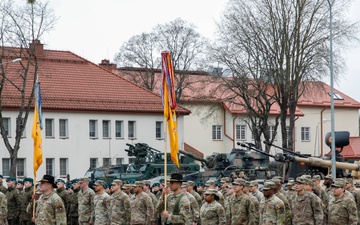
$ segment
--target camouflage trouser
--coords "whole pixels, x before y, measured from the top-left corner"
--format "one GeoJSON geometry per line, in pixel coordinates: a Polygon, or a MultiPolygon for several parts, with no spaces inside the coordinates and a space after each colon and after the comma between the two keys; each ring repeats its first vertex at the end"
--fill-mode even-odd
{"type": "Polygon", "coordinates": [[[79,225],[78,217],[69,217],[68,224],[71,225],[79,225]]]}

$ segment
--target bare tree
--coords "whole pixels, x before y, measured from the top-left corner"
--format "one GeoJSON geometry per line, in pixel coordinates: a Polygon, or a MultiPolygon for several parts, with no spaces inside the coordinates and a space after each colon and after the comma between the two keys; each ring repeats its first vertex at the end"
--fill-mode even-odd
{"type": "MultiPolygon", "coordinates": [[[[306,92],[306,85],[303,85],[308,81],[318,81],[328,75],[329,47],[328,48],[329,33],[328,4],[327,0],[297,0],[293,1],[281,0],[230,0],[219,25],[216,49],[228,49],[223,51],[225,62],[219,57],[221,63],[234,64],[233,72],[237,76],[236,69],[240,67],[246,67],[249,78],[256,78],[251,71],[261,69],[262,76],[267,77],[268,85],[272,86],[274,99],[280,108],[280,121],[283,148],[293,148],[293,133],[296,108],[299,97],[306,92]],[[289,128],[286,122],[289,117],[289,128]]],[[[357,24],[346,21],[344,13],[349,5],[350,0],[340,0],[333,6],[334,16],[334,42],[337,50],[334,55],[335,73],[339,74],[344,64],[340,54],[347,41],[354,39],[357,28],[357,24]]]]}
{"type": "Polygon", "coordinates": [[[114,57],[118,65],[128,67],[139,67],[147,69],[145,70],[139,70],[136,74],[133,69],[129,77],[133,81],[142,86],[152,91],[154,90],[156,77],[156,69],[159,69],[161,64],[160,55],[162,51],[170,51],[175,72],[175,77],[177,100],[181,99],[183,89],[190,86],[188,71],[198,69],[203,63],[204,57],[204,49],[206,41],[196,30],[195,26],[181,19],[177,19],[165,24],[159,24],[148,34],[144,33],[133,37],[121,47],[119,53],[114,57]]]}
{"type": "Polygon", "coordinates": [[[13,0],[7,0],[0,3],[0,32],[1,50],[0,63],[2,63],[1,69],[0,86],[0,117],[1,135],[5,145],[9,152],[11,164],[10,167],[10,176],[16,177],[16,169],[18,152],[20,148],[20,143],[22,135],[26,126],[30,110],[33,106],[34,94],[34,87],[41,60],[33,42],[37,43],[44,33],[50,31],[53,27],[56,19],[52,10],[48,8],[48,3],[44,4],[40,2],[30,1],[20,6],[16,6],[13,0]],[[14,143],[10,143],[8,136],[8,131],[4,125],[3,109],[10,106],[18,110],[16,122],[16,131],[14,143]],[[7,64],[7,62],[21,57],[21,62],[18,64],[7,64]]]}

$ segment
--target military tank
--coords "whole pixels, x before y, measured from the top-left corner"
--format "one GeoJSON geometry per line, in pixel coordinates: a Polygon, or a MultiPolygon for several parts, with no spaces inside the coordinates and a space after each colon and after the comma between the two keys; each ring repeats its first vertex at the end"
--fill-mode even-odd
{"type": "Polygon", "coordinates": [[[275,170],[270,169],[269,165],[269,157],[275,157],[262,151],[254,151],[244,144],[243,148],[235,148],[229,153],[214,153],[208,156],[204,159],[193,155],[189,153],[182,150],[178,150],[182,154],[188,156],[200,162],[201,162],[204,171],[200,173],[199,179],[202,181],[211,180],[218,180],[224,176],[230,176],[230,177],[234,174],[238,175],[243,176],[249,179],[267,179],[275,175],[275,170]]]}

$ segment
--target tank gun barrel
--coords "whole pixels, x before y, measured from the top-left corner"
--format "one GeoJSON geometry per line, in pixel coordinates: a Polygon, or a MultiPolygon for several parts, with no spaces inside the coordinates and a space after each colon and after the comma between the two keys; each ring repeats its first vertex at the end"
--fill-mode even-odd
{"type": "MultiPolygon", "coordinates": [[[[278,153],[275,158],[276,161],[285,162],[285,161],[296,162],[301,162],[312,166],[321,167],[331,167],[332,165],[332,161],[330,160],[326,160],[319,158],[313,157],[303,158],[305,157],[291,156],[284,154],[278,153]]],[[[357,171],[360,171],[360,165],[351,163],[341,162],[336,162],[336,168],[339,169],[345,169],[357,171]]]]}
{"type": "Polygon", "coordinates": [[[188,156],[194,159],[205,163],[206,164],[207,162],[208,161],[200,157],[194,155],[183,150],[179,150],[180,153],[184,155],[188,156]]]}
{"type": "Polygon", "coordinates": [[[272,155],[261,150],[257,149],[246,143],[238,142],[236,143],[242,147],[248,148],[260,153],[266,155],[270,157],[274,158],[276,157],[272,155]]]}
{"type": "Polygon", "coordinates": [[[285,148],[283,148],[279,146],[275,145],[271,143],[269,143],[265,141],[263,141],[264,144],[269,145],[282,150],[288,153],[299,157],[306,158],[309,156],[305,156],[301,154],[295,152],[285,148]]]}

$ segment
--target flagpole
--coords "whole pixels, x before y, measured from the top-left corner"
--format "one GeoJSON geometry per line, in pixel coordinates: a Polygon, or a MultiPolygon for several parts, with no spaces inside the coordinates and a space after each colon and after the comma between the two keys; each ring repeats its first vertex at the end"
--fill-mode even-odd
{"type": "MultiPolygon", "coordinates": [[[[165,183],[164,188],[167,189],[167,140],[167,134],[166,130],[168,126],[167,123],[167,119],[164,115],[164,185],[165,183]]],[[[164,198],[164,209],[166,212],[167,208],[167,196],[165,193],[164,198]]]]}

